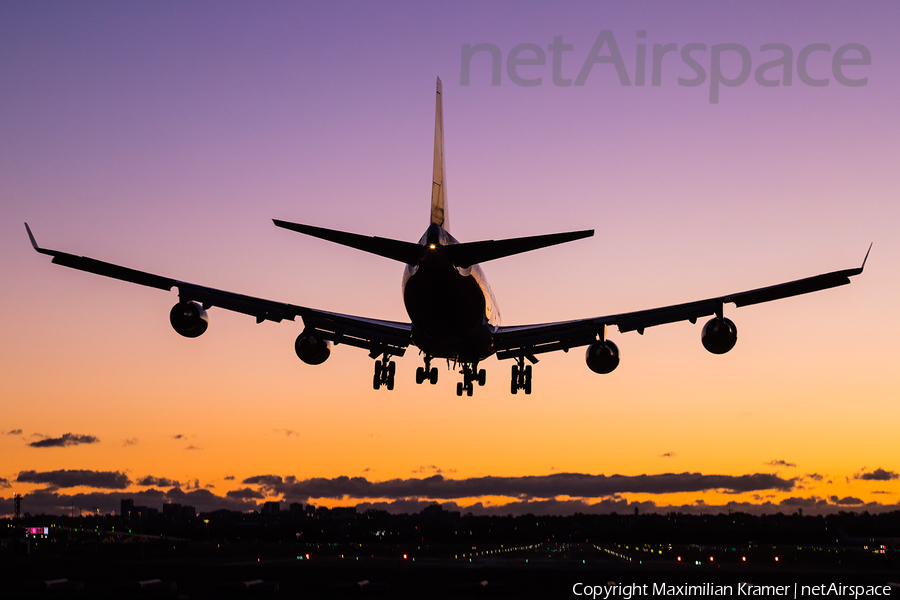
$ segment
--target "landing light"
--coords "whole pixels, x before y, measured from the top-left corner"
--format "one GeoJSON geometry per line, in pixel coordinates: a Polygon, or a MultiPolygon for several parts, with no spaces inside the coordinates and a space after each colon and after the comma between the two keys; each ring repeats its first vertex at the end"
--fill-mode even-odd
{"type": "Polygon", "coordinates": [[[436,246],[435,244],[431,244],[430,243],[429,248],[433,250],[434,248],[435,250],[436,246]]]}

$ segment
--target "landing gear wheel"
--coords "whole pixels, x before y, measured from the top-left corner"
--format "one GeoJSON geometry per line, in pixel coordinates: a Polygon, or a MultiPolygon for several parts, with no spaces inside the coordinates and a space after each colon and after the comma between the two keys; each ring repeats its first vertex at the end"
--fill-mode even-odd
{"type": "Polygon", "coordinates": [[[436,384],[438,380],[438,370],[436,367],[432,367],[429,372],[428,375],[428,379],[432,385],[436,384]]]}
{"type": "Polygon", "coordinates": [[[426,379],[425,370],[423,367],[418,367],[416,371],[416,383],[418,384],[422,384],[425,380],[426,379]]]}
{"type": "Polygon", "coordinates": [[[375,363],[373,381],[373,388],[377,390],[382,386],[387,386],[388,390],[392,390],[394,386],[394,379],[396,368],[396,364],[389,360],[389,356],[385,354],[384,361],[376,360],[375,363]]]}
{"type": "Polygon", "coordinates": [[[457,394],[458,396],[462,396],[463,392],[463,384],[462,382],[458,382],[457,387],[457,394]]]}
{"type": "Polygon", "coordinates": [[[479,386],[484,386],[486,381],[486,370],[482,369],[478,371],[476,379],[479,386]]]}
{"type": "Polygon", "coordinates": [[[473,386],[471,382],[470,381],[466,387],[466,392],[467,396],[471,397],[473,394],[473,386]]]}
{"type": "Polygon", "coordinates": [[[524,372],[524,390],[526,395],[530,395],[532,390],[532,369],[531,365],[526,365],[524,372]]]}
{"type": "Polygon", "coordinates": [[[385,374],[383,378],[387,388],[389,391],[394,389],[394,385],[396,368],[396,363],[392,361],[388,361],[385,366],[385,374]]]}

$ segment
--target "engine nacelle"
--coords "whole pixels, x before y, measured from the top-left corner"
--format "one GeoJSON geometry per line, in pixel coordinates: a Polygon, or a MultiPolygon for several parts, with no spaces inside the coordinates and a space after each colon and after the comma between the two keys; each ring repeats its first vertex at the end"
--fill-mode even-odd
{"type": "Polygon", "coordinates": [[[620,361],[618,347],[612,342],[607,340],[605,341],[597,341],[588,346],[585,357],[586,364],[594,372],[600,374],[607,374],[612,372],[618,365],[620,361]]]}
{"type": "Polygon", "coordinates": [[[208,329],[208,317],[206,312],[201,305],[196,302],[191,301],[189,302],[180,302],[174,306],[170,312],[170,322],[175,331],[184,337],[195,338],[203,334],[208,329]]]}
{"type": "Polygon", "coordinates": [[[332,345],[332,341],[324,340],[311,334],[301,333],[297,338],[295,342],[295,351],[298,357],[304,362],[311,365],[318,365],[324,363],[330,355],[332,345]]]}
{"type": "Polygon", "coordinates": [[[722,318],[715,317],[706,323],[702,329],[701,338],[702,343],[706,350],[714,354],[723,354],[728,352],[735,346],[737,339],[737,330],[735,325],[730,319],[722,317],[722,318]]]}

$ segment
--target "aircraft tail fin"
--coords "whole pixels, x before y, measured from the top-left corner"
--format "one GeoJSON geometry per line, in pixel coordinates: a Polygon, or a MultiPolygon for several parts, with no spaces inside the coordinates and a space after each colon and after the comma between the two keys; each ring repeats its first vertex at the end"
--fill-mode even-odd
{"type": "Polygon", "coordinates": [[[433,181],[431,203],[431,223],[442,227],[445,231],[449,231],[447,214],[444,148],[442,102],[442,83],[438,76],[436,86],[435,134],[434,143],[433,181]]]}

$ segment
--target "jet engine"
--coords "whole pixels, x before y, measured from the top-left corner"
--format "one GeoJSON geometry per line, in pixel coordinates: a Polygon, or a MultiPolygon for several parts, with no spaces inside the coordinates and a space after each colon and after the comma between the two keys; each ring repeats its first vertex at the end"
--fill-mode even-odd
{"type": "Polygon", "coordinates": [[[297,338],[295,342],[295,351],[298,357],[304,362],[311,365],[318,365],[324,363],[330,355],[332,345],[332,341],[323,340],[313,335],[305,333],[301,333],[297,338]]]}
{"type": "Polygon", "coordinates": [[[706,323],[702,329],[701,340],[704,347],[710,352],[714,354],[723,354],[728,352],[735,346],[737,339],[737,330],[735,325],[730,319],[722,317],[715,317],[706,323]]]}
{"type": "Polygon", "coordinates": [[[607,374],[612,372],[618,365],[620,360],[618,347],[612,342],[607,340],[605,341],[597,341],[588,346],[585,357],[586,364],[594,372],[600,374],[607,374]]]}
{"type": "Polygon", "coordinates": [[[170,312],[170,322],[175,331],[184,337],[195,338],[203,334],[208,329],[208,317],[206,312],[201,305],[196,302],[191,301],[187,302],[180,302],[174,306],[170,312]]]}

